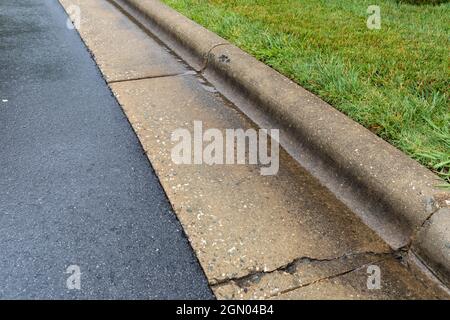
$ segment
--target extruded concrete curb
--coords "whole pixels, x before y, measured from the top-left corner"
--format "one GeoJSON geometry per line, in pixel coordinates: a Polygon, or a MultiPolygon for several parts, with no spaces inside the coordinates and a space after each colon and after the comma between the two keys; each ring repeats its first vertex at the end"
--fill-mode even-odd
{"type": "Polygon", "coordinates": [[[280,128],[282,134],[287,137],[282,145],[293,155],[300,150],[309,156],[298,156],[299,161],[382,236],[394,248],[412,245],[422,261],[433,269],[437,268],[435,274],[448,285],[450,284],[450,247],[448,241],[448,231],[450,227],[449,210],[438,210],[450,205],[450,193],[436,188],[442,181],[430,171],[317,97],[223,39],[156,0],[110,0],[137,22],[147,29],[195,68],[200,71],[228,98],[238,106],[250,106],[243,112],[261,118],[260,123],[280,128]],[[291,146],[298,143],[298,147],[291,146]]]}
{"type": "Polygon", "coordinates": [[[429,220],[425,222],[423,228],[417,233],[417,238],[412,247],[412,251],[423,260],[438,277],[448,284],[450,283],[450,273],[448,267],[450,264],[450,257],[449,253],[450,247],[450,208],[442,208],[435,213],[429,220]]]}

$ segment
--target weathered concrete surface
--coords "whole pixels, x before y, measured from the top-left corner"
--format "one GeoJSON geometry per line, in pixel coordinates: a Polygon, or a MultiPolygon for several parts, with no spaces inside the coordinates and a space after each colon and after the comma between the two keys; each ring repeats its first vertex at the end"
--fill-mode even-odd
{"type": "Polygon", "coordinates": [[[320,185],[283,152],[280,159],[280,170],[276,176],[261,176],[258,167],[239,165],[175,165],[171,158],[171,149],[175,144],[170,141],[172,132],[179,128],[187,128],[192,132],[193,121],[202,121],[204,130],[215,127],[224,133],[226,128],[251,128],[251,123],[243,116],[230,106],[218,95],[205,90],[202,79],[194,76],[179,76],[111,84],[111,88],[124,109],[152,163],[169,197],[212,284],[230,278],[241,277],[255,271],[273,270],[300,257],[309,257],[319,259],[329,259],[350,253],[373,252],[386,252],[390,249],[367,227],[329,192],[320,185]]]}
{"type": "MultiPolygon", "coordinates": [[[[258,166],[238,165],[177,165],[172,162],[171,150],[174,145],[170,139],[174,129],[187,128],[192,132],[193,121],[202,121],[204,130],[214,128],[221,130],[236,128],[253,128],[253,124],[222,97],[200,75],[180,75],[113,83],[109,85],[125,111],[147,154],[185,230],[211,285],[219,298],[231,297],[238,298],[242,293],[241,287],[233,287],[234,282],[261,274],[268,285],[256,286],[250,285],[248,291],[266,291],[250,297],[269,297],[274,292],[282,292],[293,288],[288,282],[301,283],[305,281],[334,276],[368,263],[390,251],[389,246],[384,242],[345,206],[305,171],[285,151],[281,151],[279,173],[274,176],[261,176],[258,166]],[[301,276],[284,280],[283,268],[301,276]],[[280,276],[281,280],[269,280],[274,275],[280,276]]],[[[93,53],[107,49],[96,46],[109,46],[109,42],[99,42],[89,47],[93,53]]],[[[130,27],[129,33],[140,32],[137,27],[130,27]]],[[[395,277],[398,272],[394,269],[387,269],[395,277]]],[[[118,15],[122,14],[112,7],[110,11],[118,15]]],[[[435,297],[426,292],[423,297],[435,297]]],[[[405,292],[401,287],[398,292],[405,292]]],[[[174,57],[173,64],[178,63],[174,57]]]]}
{"type": "Polygon", "coordinates": [[[319,98],[235,46],[229,45],[212,48],[209,53],[204,75],[222,93],[259,124],[279,127],[285,140],[281,142],[286,150],[356,213],[374,230],[395,249],[409,244],[411,236],[432,212],[444,204],[437,199],[442,196],[450,197],[449,193],[433,187],[441,181],[430,171],[337,110],[319,98]]]}
{"type": "Polygon", "coordinates": [[[399,261],[393,258],[388,259],[373,263],[381,269],[381,289],[368,289],[367,283],[368,275],[368,266],[366,265],[351,272],[335,277],[329,277],[304,285],[299,288],[274,297],[273,299],[334,299],[338,300],[345,299],[372,299],[377,300],[420,299],[448,299],[448,295],[441,291],[437,290],[434,284],[425,284],[417,280],[408,269],[403,266],[399,261]]]}
{"type": "MultiPolygon", "coordinates": [[[[410,245],[413,237],[430,215],[440,208],[449,206],[450,193],[435,187],[443,181],[430,171],[344,115],[320,99],[236,47],[213,35],[207,30],[156,0],[111,0],[120,5],[160,38],[197,69],[200,64],[202,74],[223,94],[261,127],[278,127],[282,129],[281,141],[287,152],[297,160],[324,185],[331,190],[334,194],[395,249],[410,245]]],[[[438,264],[445,266],[447,275],[450,269],[446,259],[441,259],[438,264]]],[[[420,258],[425,261],[432,253],[427,253],[424,246],[420,258]]],[[[444,247],[446,239],[439,239],[444,247]]],[[[436,262],[426,261],[431,267],[436,262]]]]}
{"type": "MultiPolygon", "coordinates": [[[[192,129],[192,121],[202,121],[204,129],[211,128],[251,128],[251,123],[223,100],[220,96],[204,89],[201,77],[187,76],[174,77],[117,83],[111,86],[140,139],[185,229],[217,297],[222,298],[267,298],[279,292],[288,291],[299,285],[352,270],[360,266],[379,260],[385,255],[378,253],[389,252],[388,246],[344,206],[293,161],[286,153],[282,152],[278,176],[262,177],[257,167],[239,166],[176,165],[172,163],[170,151],[174,144],[170,140],[171,133],[178,128],[192,129]],[[292,274],[279,270],[287,267],[292,274]],[[261,281],[255,281],[254,277],[261,277],[261,281]]],[[[435,289],[423,293],[402,287],[394,288],[410,281],[413,287],[422,288],[421,283],[410,276],[407,280],[396,282],[387,294],[378,293],[385,298],[398,291],[400,296],[411,291],[418,297],[431,298],[435,289]]],[[[390,270],[388,265],[384,272],[397,274],[397,269],[390,270]]],[[[338,290],[348,290],[344,287],[338,290]]]]}
{"type": "MultiPolygon", "coordinates": [[[[96,48],[94,57],[105,78],[108,82],[149,77],[155,77],[170,74],[178,74],[188,71],[184,65],[175,61],[174,56],[160,46],[146,33],[138,28],[125,15],[117,14],[117,10],[112,10],[114,6],[107,1],[60,0],[67,10],[72,6],[78,6],[80,10],[80,25],[79,32],[88,47],[96,48]],[[135,31],[130,33],[130,28],[135,31]]],[[[72,7],[72,12],[76,11],[72,7]]]]}

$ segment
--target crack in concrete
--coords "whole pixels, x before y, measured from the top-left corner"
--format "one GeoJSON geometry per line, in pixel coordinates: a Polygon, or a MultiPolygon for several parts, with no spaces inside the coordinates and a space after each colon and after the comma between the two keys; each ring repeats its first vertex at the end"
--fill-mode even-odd
{"type": "Polygon", "coordinates": [[[335,274],[320,278],[316,280],[297,286],[292,287],[288,289],[284,290],[272,295],[270,295],[266,298],[270,298],[278,296],[302,288],[310,286],[323,281],[333,279],[353,272],[359,270],[372,264],[378,263],[388,259],[391,256],[387,253],[386,256],[377,260],[369,262],[351,269],[335,274]]]}
{"type": "MultiPolygon", "coordinates": [[[[415,228],[409,237],[408,243],[403,246],[403,248],[405,248],[407,252],[413,252],[412,247],[420,231],[429,223],[432,218],[437,212],[443,208],[447,207],[446,201],[444,206],[443,207],[439,200],[432,198],[431,197],[432,203],[433,206],[434,204],[434,211],[433,209],[420,225],[415,228]]],[[[434,274],[434,272],[425,264],[424,264],[429,271],[434,274]]]]}
{"type": "Polygon", "coordinates": [[[435,208],[419,226],[413,232],[410,237],[409,242],[407,245],[407,246],[409,249],[410,250],[420,231],[427,225],[435,214],[440,210],[446,207],[443,207],[439,205],[438,204],[435,208]]]}
{"type": "MultiPolygon", "coordinates": [[[[288,263],[271,270],[265,271],[251,271],[247,274],[243,276],[220,279],[214,279],[210,283],[211,287],[215,288],[232,283],[236,284],[239,287],[248,287],[248,284],[256,281],[263,277],[276,272],[283,272],[291,274],[294,274],[298,265],[302,263],[321,262],[328,262],[348,258],[363,256],[379,256],[384,258],[377,261],[381,261],[390,257],[401,258],[403,259],[403,256],[406,252],[403,247],[394,251],[384,252],[372,252],[370,251],[358,253],[347,253],[337,257],[320,259],[306,256],[297,258],[288,263]]],[[[366,263],[353,269],[355,270],[366,265],[366,263]]],[[[333,277],[339,275],[332,275],[322,279],[333,277]]]]}
{"type": "Polygon", "coordinates": [[[439,192],[441,193],[437,193],[430,198],[428,198],[428,202],[432,202],[429,205],[434,207],[434,209],[422,223],[417,229],[419,229],[414,233],[416,233],[425,226],[426,223],[431,220],[431,219],[435,213],[444,208],[450,207],[450,199],[449,194],[448,194],[444,192],[439,192]]]}
{"type": "Polygon", "coordinates": [[[206,69],[208,65],[211,51],[220,46],[231,45],[230,43],[220,43],[212,46],[208,51],[205,58],[204,57],[204,62],[200,69],[200,70],[197,71],[201,74],[203,74],[206,69]]]}

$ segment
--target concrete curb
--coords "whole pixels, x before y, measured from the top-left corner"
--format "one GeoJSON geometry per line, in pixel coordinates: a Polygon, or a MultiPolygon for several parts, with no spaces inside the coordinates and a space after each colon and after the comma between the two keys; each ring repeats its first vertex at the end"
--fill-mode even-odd
{"type": "Polygon", "coordinates": [[[450,285],[450,248],[448,236],[443,230],[450,230],[449,210],[439,210],[450,205],[450,193],[435,187],[441,180],[427,169],[317,97],[223,39],[156,0],[110,0],[139,24],[147,29],[208,79],[222,93],[258,124],[265,127],[280,128],[282,138],[280,142],[285,149],[378,233],[395,249],[413,246],[413,251],[446,285],[450,285]]]}
{"type": "Polygon", "coordinates": [[[433,215],[429,220],[425,222],[423,226],[417,234],[417,237],[412,246],[412,250],[434,273],[438,278],[448,285],[450,282],[450,274],[448,268],[450,264],[450,255],[448,254],[450,249],[450,208],[443,208],[434,213],[433,215]]]}

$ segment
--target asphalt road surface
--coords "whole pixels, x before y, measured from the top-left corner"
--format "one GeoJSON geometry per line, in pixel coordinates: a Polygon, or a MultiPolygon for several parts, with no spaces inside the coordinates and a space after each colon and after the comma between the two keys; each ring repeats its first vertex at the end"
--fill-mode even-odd
{"type": "Polygon", "coordinates": [[[77,32],[66,27],[67,17],[57,0],[1,0],[0,8],[0,298],[59,298],[66,299],[89,298],[111,299],[118,298],[144,299],[149,298],[213,298],[207,282],[195,256],[137,139],[120,107],[111,94],[77,32]]]}

